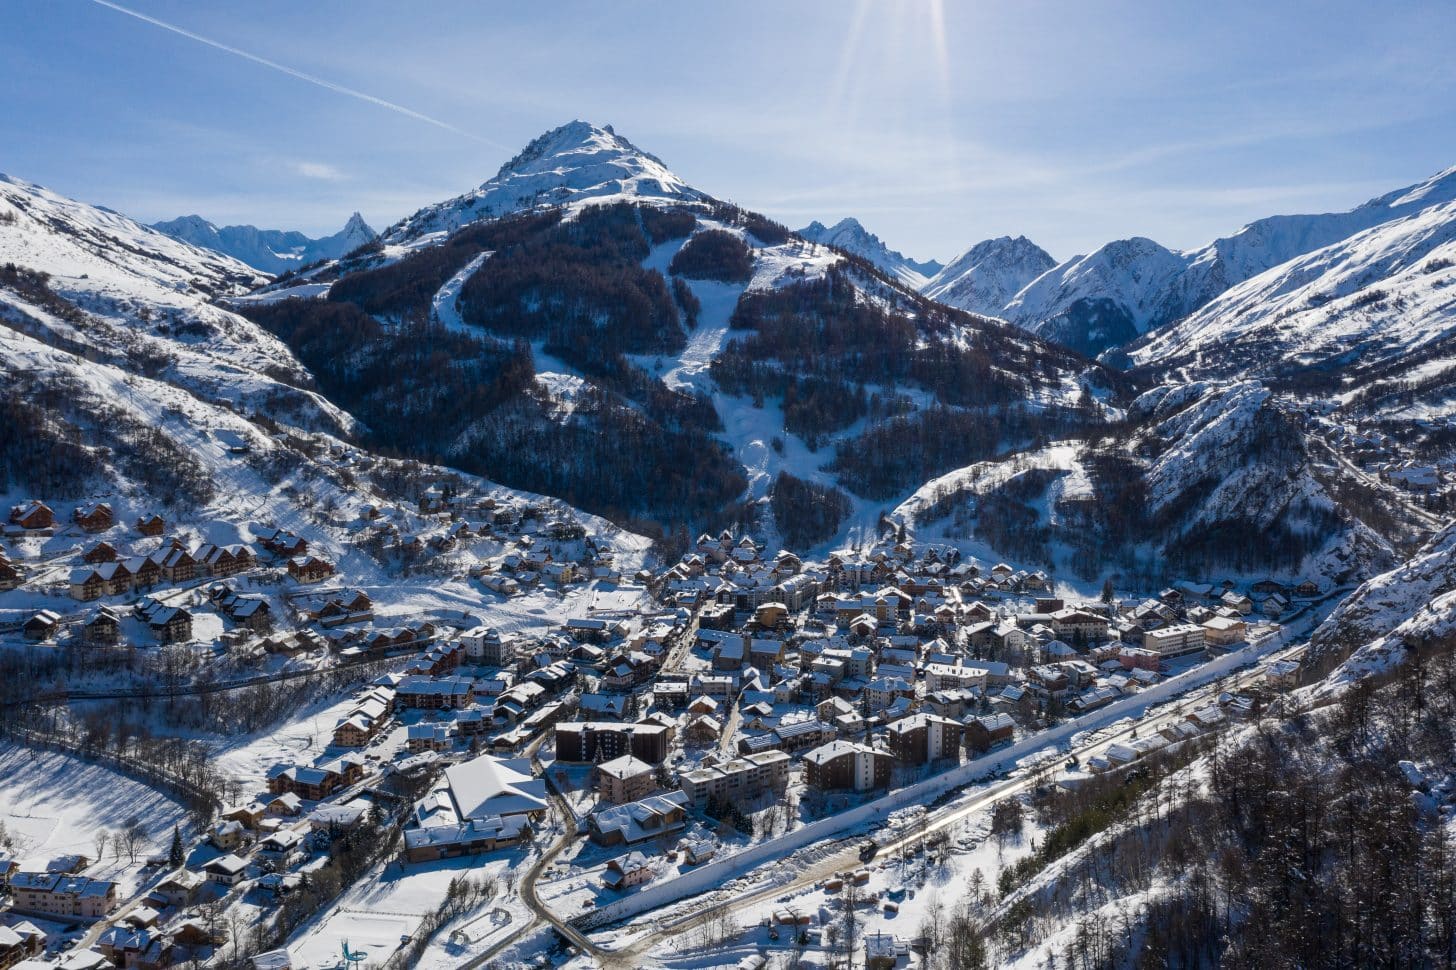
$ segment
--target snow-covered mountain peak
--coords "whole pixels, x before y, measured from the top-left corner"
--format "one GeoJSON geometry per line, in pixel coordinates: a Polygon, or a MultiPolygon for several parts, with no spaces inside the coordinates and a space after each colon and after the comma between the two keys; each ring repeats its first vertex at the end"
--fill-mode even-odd
{"type": "Polygon", "coordinates": [[[660,159],[636,146],[624,137],[617,134],[611,125],[598,126],[586,121],[576,120],[546,132],[531,141],[518,155],[502,166],[495,178],[500,179],[513,174],[524,174],[559,167],[564,160],[579,156],[628,158],[634,156],[660,167],[665,171],[666,167],[660,159]]]}
{"type": "Polygon", "coordinates": [[[1090,254],[1074,257],[1041,275],[1019,292],[1006,306],[1002,316],[1041,335],[1094,355],[1107,347],[1123,343],[1164,321],[1164,295],[1186,268],[1188,258],[1142,236],[1112,241],[1090,254]]]}
{"type": "Polygon", "coordinates": [[[558,205],[626,199],[634,201],[694,201],[705,197],[669,170],[660,159],[640,149],[610,127],[575,121],[540,135],[501,168],[496,175],[473,190],[455,198],[426,207],[383,232],[382,239],[388,245],[413,246],[433,242],[466,224],[544,205],[558,205]]]}
{"type": "Polygon", "coordinates": [[[1020,290],[1056,265],[1052,257],[1025,236],[1002,236],[979,242],[945,266],[922,288],[926,295],[952,306],[989,316],[1002,316],[1005,307],[1020,290]]]}
{"type": "Polygon", "coordinates": [[[828,227],[816,220],[798,231],[798,235],[809,241],[838,248],[863,258],[906,285],[919,290],[944,267],[936,260],[917,261],[889,248],[879,237],[868,230],[855,218],[847,217],[828,227]]]}

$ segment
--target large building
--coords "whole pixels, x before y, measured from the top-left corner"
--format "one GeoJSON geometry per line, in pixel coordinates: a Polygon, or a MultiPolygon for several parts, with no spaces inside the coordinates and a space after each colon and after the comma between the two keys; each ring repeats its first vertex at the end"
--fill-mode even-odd
{"type": "Polygon", "coordinates": [[[911,765],[922,765],[946,758],[958,758],[963,726],[955,720],[929,713],[919,713],[890,723],[886,729],[891,750],[897,763],[911,765]]]}
{"type": "Polygon", "coordinates": [[[601,797],[605,800],[618,805],[636,801],[649,795],[656,787],[655,769],[652,765],[629,754],[625,754],[617,758],[599,764],[596,769],[597,786],[601,797]]]}
{"type": "Polygon", "coordinates": [[[503,667],[514,663],[517,658],[518,640],[513,636],[502,632],[494,628],[481,626],[473,629],[461,636],[461,641],[467,657],[474,663],[488,666],[503,667]]]}
{"type": "Polygon", "coordinates": [[[568,763],[600,763],[629,754],[650,764],[661,764],[668,754],[669,732],[665,726],[653,724],[626,724],[610,722],[563,722],[555,725],[555,749],[557,761],[568,763]]]}
{"type": "Polygon", "coordinates": [[[720,802],[750,799],[766,791],[782,791],[787,783],[790,756],[783,751],[772,750],[746,756],[724,763],[687,772],[680,776],[679,781],[683,791],[694,805],[701,806],[714,799],[720,802]]]}
{"type": "Polygon", "coordinates": [[[1183,623],[1146,631],[1143,635],[1143,646],[1158,653],[1164,657],[1178,656],[1199,651],[1205,648],[1206,631],[1202,626],[1192,623],[1183,623]]]}
{"type": "Polygon", "coordinates": [[[489,851],[528,839],[534,822],[546,814],[548,806],[545,780],[534,777],[529,759],[500,759],[486,755],[446,768],[441,783],[415,806],[414,824],[404,832],[406,861],[417,862],[489,851]]]}
{"type": "Polygon", "coordinates": [[[116,884],[110,881],[90,879],[82,876],[45,872],[20,872],[13,875],[10,880],[12,910],[49,916],[91,918],[99,918],[110,913],[117,905],[116,884]]]}
{"type": "Polygon", "coordinates": [[[843,741],[834,741],[807,752],[804,756],[805,772],[805,783],[811,788],[822,790],[843,790],[864,791],[889,785],[892,760],[891,754],[858,743],[843,741]]]}

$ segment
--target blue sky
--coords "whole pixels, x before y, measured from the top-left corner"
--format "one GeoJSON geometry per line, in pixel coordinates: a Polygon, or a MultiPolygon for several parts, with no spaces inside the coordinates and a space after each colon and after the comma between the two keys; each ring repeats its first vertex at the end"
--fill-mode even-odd
{"type": "Polygon", "coordinates": [[[357,208],[376,228],[481,182],[536,134],[577,117],[611,125],[697,186],[795,225],[853,215],[910,256],[946,258],[987,236],[1025,233],[1061,259],[1121,236],[1146,235],[1172,246],[1195,246],[1264,214],[1341,209],[1456,164],[1456,60],[1448,50],[1456,18],[1450,3],[1019,3],[904,0],[483,3],[259,0],[248,4],[117,0],[135,11],[325,81],[433,118],[447,128],[208,46],[88,0],[0,0],[0,169],[148,221],[194,212],[214,220],[329,233],[357,208]]]}

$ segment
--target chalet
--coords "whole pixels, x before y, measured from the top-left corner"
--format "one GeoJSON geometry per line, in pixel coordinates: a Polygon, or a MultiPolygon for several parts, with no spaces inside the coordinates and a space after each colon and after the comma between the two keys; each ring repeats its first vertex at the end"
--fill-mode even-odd
{"type": "Polygon", "coordinates": [[[14,531],[39,533],[53,530],[55,522],[54,513],[50,507],[37,500],[29,500],[10,508],[9,523],[14,531]]]}
{"type": "Polygon", "coordinates": [[[603,883],[607,888],[618,890],[650,882],[655,874],[649,859],[640,852],[633,851],[622,857],[615,858],[608,862],[603,875],[603,883]]]}
{"type": "Polygon", "coordinates": [[[665,836],[685,828],[687,820],[686,808],[687,796],[681,792],[671,792],[666,794],[652,795],[637,801],[597,809],[590,814],[587,821],[589,834],[593,842],[602,845],[630,845],[665,836]]]}
{"type": "Polygon", "coordinates": [[[18,926],[0,926],[0,968],[9,968],[21,965],[32,968],[37,967],[50,967],[48,963],[40,963],[31,959],[39,956],[44,952],[45,936],[38,931],[34,934],[21,932],[22,926],[30,926],[34,924],[24,923],[18,926]]]}
{"type": "Polygon", "coordinates": [[[1242,615],[1247,615],[1253,612],[1254,608],[1253,600],[1249,596],[1232,591],[1223,594],[1220,601],[1224,605],[1236,611],[1242,615]]]}
{"type": "Polygon", "coordinates": [[[1298,686],[1301,668],[1300,661],[1293,659],[1281,659],[1270,662],[1266,667],[1264,673],[1264,678],[1267,685],[1277,689],[1286,689],[1298,686]]]}
{"type": "Polygon", "coordinates": [[[157,551],[149,558],[158,565],[163,579],[171,583],[184,583],[192,581],[198,574],[199,564],[192,554],[175,538],[170,546],[157,551]]]}
{"type": "Polygon", "coordinates": [[[113,545],[103,540],[98,542],[82,556],[82,561],[87,564],[92,565],[116,561],[120,556],[113,545]]]}
{"type": "Polygon", "coordinates": [[[254,855],[263,860],[272,863],[276,866],[286,866],[296,857],[301,850],[304,838],[304,834],[291,828],[281,828],[259,840],[254,855]]]}
{"type": "Polygon", "coordinates": [[[89,645],[98,646],[116,645],[120,640],[120,616],[110,608],[103,606],[84,622],[82,636],[83,642],[89,645]]]}
{"type": "Polygon", "coordinates": [[[147,537],[155,537],[160,536],[165,532],[166,526],[165,520],[161,516],[154,513],[149,513],[138,517],[134,524],[135,530],[141,535],[147,537]]]}
{"type": "Polygon", "coordinates": [[[256,559],[251,548],[246,545],[238,544],[223,546],[204,544],[191,554],[198,565],[197,571],[215,577],[226,578],[252,567],[256,559]]]}
{"type": "Polygon", "coordinates": [[[160,643],[167,644],[189,641],[192,637],[193,616],[186,608],[168,606],[148,597],[139,601],[134,608],[138,617],[147,624],[152,634],[160,643]]]}
{"type": "MultiPolygon", "coordinates": [[[[83,567],[72,570],[69,577],[69,590],[72,598],[84,602],[97,599],[111,592],[111,584],[99,568],[87,568],[83,567]]],[[[103,563],[102,566],[115,566],[115,563],[103,563]]],[[[112,569],[110,573],[114,574],[116,570],[112,569]]]]}
{"type": "Polygon", "coordinates": [[[267,813],[267,806],[261,801],[255,800],[250,802],[226,807],[220,813],[220,819],[225,822],[234,822],[246,829],[255,830],[259,828],[267,813]]]}
{"type": "Polygon", "coordinates": [[[373,620],[372,601],[366,592],[358,589],[341,596],[330,596],[323,605],[307,614],[324,628],[330,628],[360,622],[373,620]]]}
{"type": "Polygon", "coordinates": [[[364,776],[364,762],[361,756],[354,754],[347,754],[337,759],[318,766],[288,766],[271,770],[268,782],[268,791],[276,796],[291,791],[306,800],[315,801],[329,796],[342,787],[357,783],[364,776]]]}
{"type": "Polygon", "coordinates": [[[24,582],[25,575],[20,567],[0,557],[0,591],[5,591],[17,588],[24,582]]]}
{"type": "Polygon", "coordinates": [[[271,607],[267,600],[259,596],[235,593],[226,583],[213,583],[207,590],[208,598],[219,611],[239,626],[260,633],[268,633],[272,627],[272,614],[271,607]]]}
{"type": "Polygon", "coordinates": [[[1201,624],[1205,632],[1205,640],[1209,645],[1225,647],[1234,645],[1245,640],[1247,635],[1247,625],[1244,620],[1225,616],[1213,616],[1201,624]]]}
{"type": "Polygon", "coordinates": [[[1001,741],[1010,740],[1014,733],[1014,723],[1009,715],[1002,713],[968,718],[964,723],[964,737],[967,749],[972,752],[983,752],[1001,741]]]}
{"type": "Polygon", "coordinates": [[[393,699],[392,691],[385,688],[373,688],[334,728],[332,743],[340,747],[362,747],[368,745],[380,732],[388,721],[393,699]]]}
{"type": "Polygon", "coordinates": [[[176,871],[164,878],[154,886],[149,896],[168,907],[179,909],[188,907],[196,900],[199,889],[205,880],[197,873],[184,868],[176,871]]]}
{"type": "Polygon", "coordinates": [[[302,584],[318,582],[334,574],[335,568],[332,563],[315,556],[296,556],[289,559],[287,567],[289,575],[302,584]]]}
{"type": "Polygon", "coordinates": [[[50,610],[41,610],[31,616],[22,626],[22,633],[26,639],[39,642],[53,638],[59,630],[60,615],[50,610]]]}
{"type": "Polygon", "coordinates": [[[160,566],[149,558],[139,556],[130,558],[124,561],[125,568],[131,575],[131,588],[144,590],[153,588],[162,581],[162,572],[160,566]]]}
{"type": "Polygon", "coordinates": [[[230,853],[212,860],[203,866],[203,872],[209,882],[228,887],[236,886],[245,878],[248,862],[230,853]]]}
{"type": "Polygon", "coordinates": [[[290,559],[307,556],[309,546],[306,540],[289,531],[281,530],[276,531],[261,539],[260,543],[264,549],[278,557],[290,559]]]}
{"type": "Polygon", "coordinates": [[[690,718],[684,729],[684,737],[686,741],[698,744],[716,744],[721,738],[723,727],[722,722],[709,715],[695,715],[690,718]]]}
{"type": "Polygon", "coordinates": [[[1300,598],[1311,598],[1319,596],[1321,592],[1320,586],[1312,580],[1304,580],[1294,587],[1293,592],[1294,596],[1300,598]]]}
{"type": "Polygon", "coordinates": [[[208,842],[214,847],[223,852],[231,852],[241,847],[244,841],[245,829],[244,825],[236,820],[226,819],[221,819],[211,827],[208,836],[208,842]]]}
{"type": "Polygon", "coordinates": [[[114,517],[112,508],[108,503],[91,502],[82,505],[73,510],[72,519],[83,531],[90,533],[96,533],[105,531],[114,525],[114,517]]]}

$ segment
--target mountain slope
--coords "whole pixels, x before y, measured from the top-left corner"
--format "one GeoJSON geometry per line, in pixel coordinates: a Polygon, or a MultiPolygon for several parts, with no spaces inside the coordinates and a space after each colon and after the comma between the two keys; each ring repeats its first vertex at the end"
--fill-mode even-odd
{"type": "Polygon", "coordinates": [[[212,304],[211,299],[239,293],[266,278],[233,259],[183,243],[112,212],[66,198],[22,180],[0,176],[0,292],[0,321],[48,344],[94,360],[112,362],[142,374],[167,380],[210,400],[271,412],[302,425],[342,431],[354,425],[350,417],[307,389],[313,379],[285,345],[249,321],[212,304]]]}
{"type": "Polygon", "coordinates": [[[846,218],[829,228],[816,220],[796,233],[810,242],[837,247],[867,260],[886,273],[913,289],[921,289],[944,267],[935,260],[916,261],[890,248],[854,218],[846,218]]]}
{"type": "Polygon", "coordinates": [[[339,232],[323,237],[311,238],[298,231],[260,229],[251,225],[217,226],[195,214],[153,224],[152,228],[197,247],[228,255],[266,273],[278,274],[323,260],[336,259],[373,240],[376,234],[356,211],[339,232]]]}
{"type": "Polygon", "coordinates": [[[1270,574],[1292,579],[1322,577],[1326,586],[1363,578],[1393,562],[1392,540],[1347,511],[1343,499],[1358,486],[1320,463],[1307,446],[1298,425],[1264,386],[1256,382],[1208,383],[1158,386],[1135,399],[1115,436],[1063,441],[1019,453],[1011,459],[982,462],[930,480],[893,513],[921,539],[980,543],[976,555],[1010,557],[1093,580],[1111,574],[1140,589],[1185,576],[1240,574],[1255,578],[1270,574]]]}
{"type": "Polygon", "coordinates": [[[1285,376],[1306,370],[1369,369],[1386,362],[1411,361],[1413,355],[1439,349],[1456,331],[1456,202],[1444,202],[1357,233],[1337,243],[1289,261],[1233,287],[1178,324],[1153,335],[1130,353],[1137,363],[1164,366],[1191,366],[1211,375],[1238,371],[1285,376]]]}
{"type": "Polygon", "coordinates": [[[920,288],[926,295],[950,306],[989,316],[1003,316],[1007,305],[1028,284],[1057,265],[1055,260],[1045,251],[1025,237],[1004,236],[979,242],[945,266],[920,288]]]}

